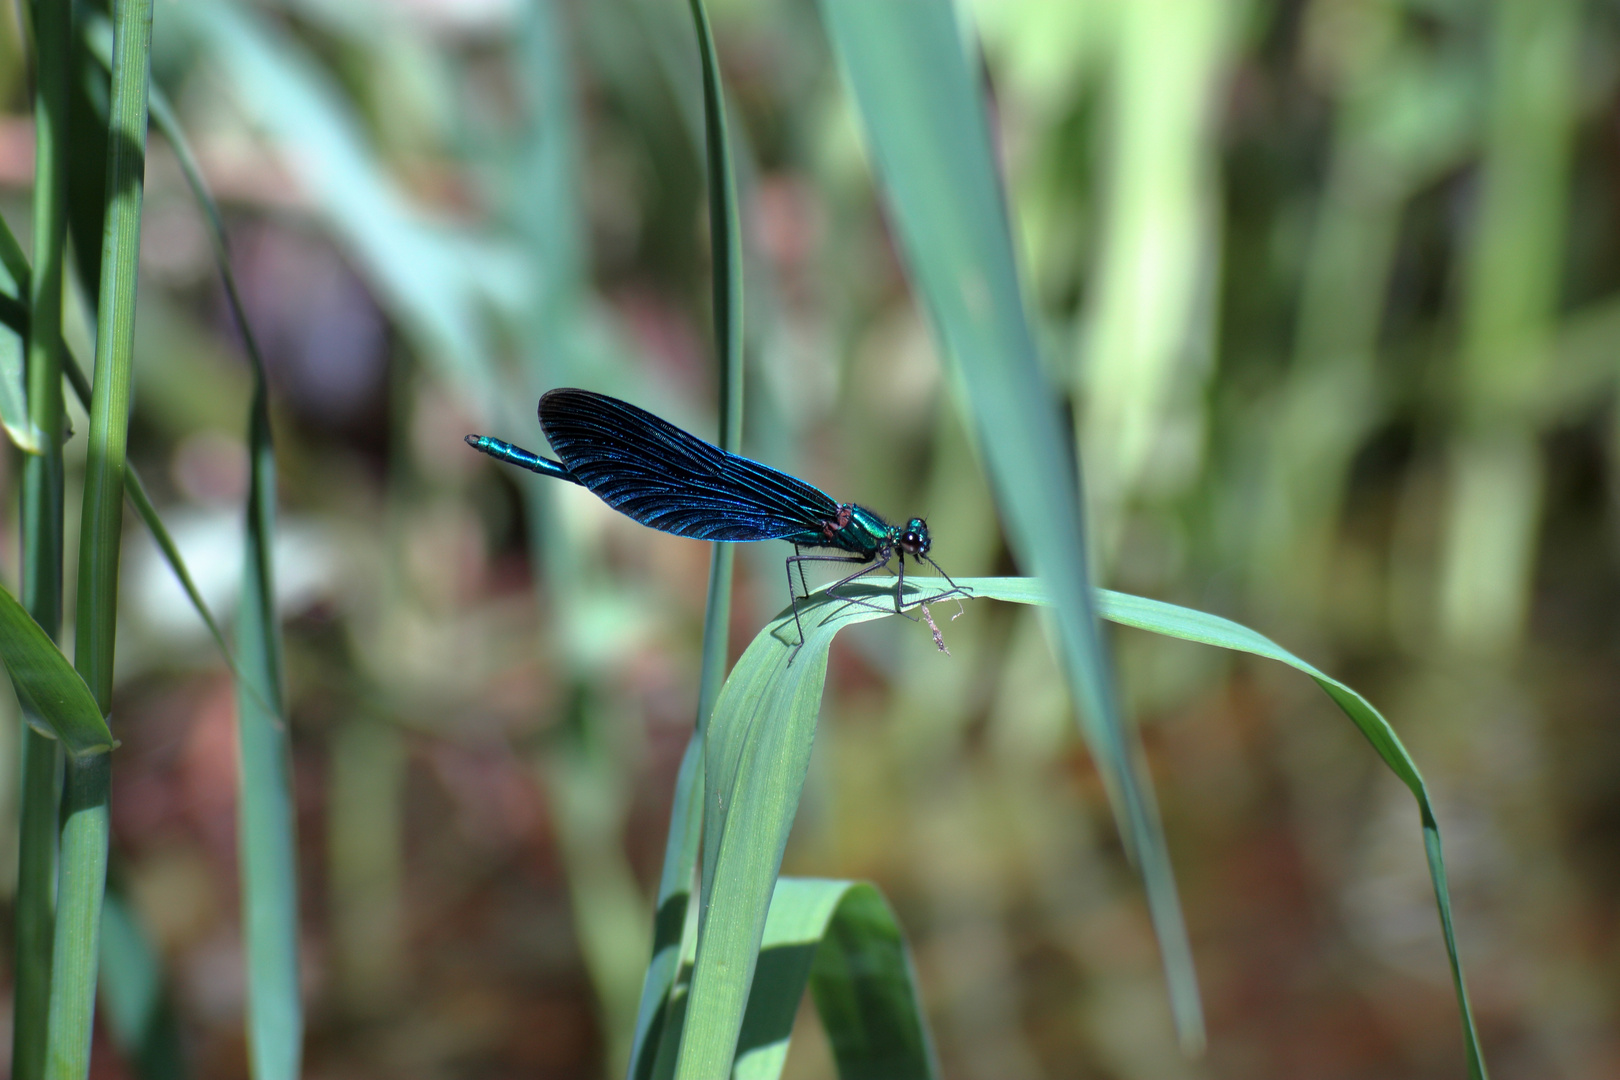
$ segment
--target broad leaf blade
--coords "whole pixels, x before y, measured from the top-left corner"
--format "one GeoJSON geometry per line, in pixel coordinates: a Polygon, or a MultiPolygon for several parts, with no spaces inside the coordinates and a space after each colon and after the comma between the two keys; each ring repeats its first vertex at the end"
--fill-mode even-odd
{"type": "Polygon", "coordinates": [[[847,1080],[926,1080],[939,1074],[918,997],[908,950],[893,913],[877,889],[870,884],[835,880],[781,878],[776,882],[732,1074],[735,1080],[777,1080],[786,1059],[795,1013],[809,984],[841,1076],[847,1080]]]}
{"type": "MultiPolygon", "coordinates": [[[[748,647],[725,684],[710,724],[707,743],[708,807],[704,839],[704,888],[698,952],[692,974],[680,1070],[690,1076],[724,1076],[742,1028],[746,996],[741,990],[753,980],[776,874],[804,781],[832,637],[844,626],[886,616],[884,610],[847,603],[847,596],[880,601],[891,595],[886,585],[845,585],[845,600],[820,592],[799,603],[806,644],[795,654],[796,631],[791,611],[782,612],[748,647]]],[[[1390,725],[1362,696],[1257,633],[1231,621],[1162,602],[1101,590],[1096,593],[1099,614],[1113,622],[1276,660],[1312,676],[1353,721],[1418,800],[1433,885],[1467,1041],[1470,1077],[1483,1078],[1485,1069],[1457,952],[1439,833],[1422,778],[1390,725]]],[[[1050,605],[1049,587],[1031,578],[978,578],[959,581],[975,598],[1050,605]]],[[[907,603],[935,600],[946,590],[936,579],[908,580],[907,603]]]]}

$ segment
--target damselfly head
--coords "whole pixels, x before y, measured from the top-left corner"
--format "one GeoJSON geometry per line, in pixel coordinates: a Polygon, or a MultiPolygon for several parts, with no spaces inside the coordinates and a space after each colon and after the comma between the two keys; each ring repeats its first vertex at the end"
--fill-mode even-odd
{"type": "Polygon", "coordinates": [[[923,519],[914,517],[908,521],[900,533],[895,545],[902,553],[918,556],[926,555],[932,545],[927,525],[923,519]]]}

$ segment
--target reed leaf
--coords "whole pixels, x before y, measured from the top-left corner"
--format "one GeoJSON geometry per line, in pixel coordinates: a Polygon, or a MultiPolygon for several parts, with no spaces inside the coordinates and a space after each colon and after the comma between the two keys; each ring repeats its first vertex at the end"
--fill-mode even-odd
{"type": "MultiPolygon", "coordinates": [[[[644,979],[628,1076],[635,1078],[673,1074],[685,1015],[670,1007],[677,974],[698,948],[695,920],[688,919],[691,889],[696,875],[705,786],[703,745],[708,721],[725,675],[735,557],[733,544],[713,544],[705,614],[699,692],[694,729],[679,770],[654,917],[653,956],[644,979]]],[[[711,28],[702,0],[689,0],[701,57],[712,268],[713,331],[718,364],[718,445],[734,453],[741,449],[744,365],[744,305],[741,230],[722,82],[711,28]]]]}
{"type": "Polygon", "coordinates": [[[733,1072],[734,1080],[778,1080],[786,1060],[795,1017],[807,986],[811,991],[841,1078],[848,1080],[930,1080],[939,1074],[908,950],[893,912],[875,886],[857,882],[783,877],[775,884],[733,1072]]]}
{"type": "Polygon", "coordinates": [[[1001,181],[986,120],[985,104],[950,0],[822,0],[824,21],[866,131],[867,147],[919,301],[927,308],[973,424],[1015,555],[1059,596],[1054,644],[1078,709],[1080,726],[1110,795],[1127,849],[1143,876],[1179,1036],[1190,1053],[1204,1043],[1202,1012],[1185,925],[1149,777],[1141,767],[1136,737],[1119,712],[1106,651],[1095,622],[1078,474],[1054,397],[1043,374],[1018,275],[1001,181]]]}

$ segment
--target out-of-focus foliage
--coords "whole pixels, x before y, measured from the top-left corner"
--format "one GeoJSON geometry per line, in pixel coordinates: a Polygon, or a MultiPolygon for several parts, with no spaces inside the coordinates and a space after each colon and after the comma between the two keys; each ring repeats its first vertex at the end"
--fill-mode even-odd
{"type": "MultiPolygon", "coordinates": [[[[1494,1076],[1607,1077],[1620,1070],[1613,892],[1620,834],[1620,751],[1614,738],[1620,430],[1620,12],[1567,0],[980,0],[965,6],[980,31],[1017,234],[1051,383],[1071,399],[1103,584],[1240,618],[1377,702],[1424,770],[1447,841],[1459,935],[1494,1076]]],[[[618,1073],[628,1045],[675,771],[695,714],[707,550],[636,526],[573,487],[499,472],[460,443],[474,429],[540,448],[533,399],[561,382],[622,394],[707,436],[714,432],[700,78],[686,5],[664,0],[180,3],[156,5],[156,68],[226,213],[240,282],[270,369],[282,513],[273,574],[287,635],[311,1076],[618,1073]]],[[[926,628],[886,619],[839,636],[787,870],[878,883],[909,939],[946,1076],[1457,1076],[1462,1057],[1447,969],[1409,796],[1313,687],[1253,662],[1121,630],[1110,639],[1161,803],[1209,1016],[1207,1057],[1179,1057],[1145,909],[1035,615],[982,601],[942,627],[952,655],[937,653],[926,628]]],[[[815,5],[802,0],[716,0],[711,7],[737,147],[749,300],[746,451],[893,517],[925,514],[952,575],[1012,569],[980,463],[893,250],[815,5]]],[[[230,679],[154,549],[130,532],[117,669],[112,827],[125,897],[162,957],[194,1074],[244,1076],[230,679]]],[[[156,138],[148,159],[131,449],[204,594],[222,617],[236,604],[249,377],[176,159],[156,138]]],[[[16,24],[0,21],[0,210],[27,247],[30,123],[16,24]]],[[[734,652],[785,602],[778,550],[740,551],[734,652]]],[[[808,1018],[795,1036],[787,1076],[830,1076],[832,1057],[808,1018]]],[[[68,345],[87,358],[92,314],[70,291],[68,345]]],[[[83,437],[68,442],[68,507],[79,506],[83,437]]],[[[17,469],[6,464],[5,529],[14,535],[17,469]]]]}

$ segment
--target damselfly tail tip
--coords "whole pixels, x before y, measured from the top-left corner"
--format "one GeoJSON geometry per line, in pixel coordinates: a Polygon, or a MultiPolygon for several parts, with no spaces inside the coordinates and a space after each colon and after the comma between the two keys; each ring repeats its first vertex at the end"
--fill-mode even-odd
{"type": "Polygon", "coordinates": [[[476,448],[480,448],[483,437],[475,434],[469,434],[464,437],[465,442],[470,446],[476,448]]]}

